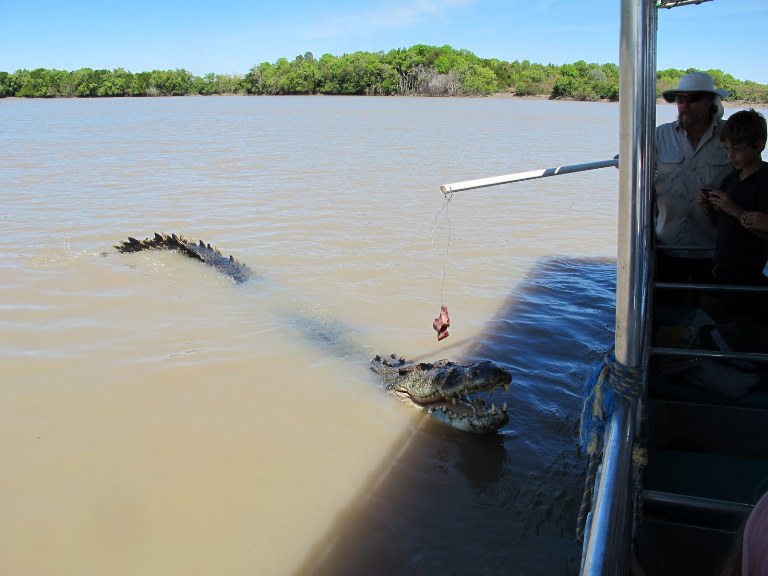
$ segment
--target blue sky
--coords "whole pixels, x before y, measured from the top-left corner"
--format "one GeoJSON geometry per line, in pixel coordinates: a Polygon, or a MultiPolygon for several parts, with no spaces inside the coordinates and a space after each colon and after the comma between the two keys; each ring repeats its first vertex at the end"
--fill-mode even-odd
{"type": "MultiPolygon", "coordinates": [[[[312,52],[317,58],[325,53],[340,55],[357,51],[377,52],[419,44],[448,45],[473,52],[480,57],[559,64],[583,60],[600,63],[619,62],[619,0],[390,0],[384,1],[352,0],[254,0],[132,0],[128,1],[2,0],[0,7],[0,71],[12,72],[19,69],[48,68],[75,70],[83,67],[112,69],[120,67],[133,72],[183,68],[199,76],[207,73],[244,74],[257,64],[312,52]]],[[[765,34],[768,29],[768,0],[716,0],[696,6],[661,11],[659,20],[657,68],[718,68],[740,79],[768,83],[765,34]]]]}

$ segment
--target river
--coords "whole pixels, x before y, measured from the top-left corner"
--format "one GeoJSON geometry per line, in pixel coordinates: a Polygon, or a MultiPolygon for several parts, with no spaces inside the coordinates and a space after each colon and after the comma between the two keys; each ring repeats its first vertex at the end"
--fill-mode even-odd
{"type": "Polygon", "coordinates": [[[346,574],[577,575],[581,548],[574,535],[585,470],[576,442],[582,385],[590,366],[610,348],[613,336],[618,171],[610,168],[442,196],[439,185],[457,181],[612,158],[618,149],[618,105],[500,98],[190,97],[142,99],[0,100],[2,228],[0,270],[0,423],[0,573],[23,575],[331,575],[346,574]],[[383,390],[366,364],[371,355],[392,352],[414,359],[496,360],[513,372],[512,388],[501,400],[509,403],[510,423],[494,436],[470,436],[445,427],[383,390]],[[239,286],[199,263],[168,252],[118,254],[111,246],[129,236],[146,237],[158,230],[205,240],[248,264],[257,275],[239,286]],[[431,324],[444,302],[452,317],[451,337],[438,343],[431,324]]]}

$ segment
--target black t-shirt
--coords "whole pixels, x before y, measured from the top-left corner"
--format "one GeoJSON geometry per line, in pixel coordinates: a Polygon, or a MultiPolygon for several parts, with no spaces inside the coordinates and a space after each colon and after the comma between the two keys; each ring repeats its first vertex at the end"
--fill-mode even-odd
{"type": "MultiPolygon", "coordinates": [[[[716,266],[716,274],[720,280],[743,284],[764,283],[762,271],[766,263],[766,243],[752,232],[744,228],[738,219],[721,211],[717,211],[717,235],[714,256],[714,262],[716,266]]],[[[739,179],[738,172],[734,171],[724,179],[721,189],[729,194],[734,203],[746,211],[768,212],[768,165],[764,161],[761,169],[742,180],[739,179]]]]}

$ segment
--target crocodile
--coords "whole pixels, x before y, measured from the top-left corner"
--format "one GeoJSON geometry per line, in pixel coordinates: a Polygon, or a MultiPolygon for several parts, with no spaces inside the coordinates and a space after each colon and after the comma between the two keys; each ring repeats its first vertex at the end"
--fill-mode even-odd
{"type": "Polygon", "coordinates": [[[510,421],[506,401],[499,408],[492,403],[490,407],[480,393],[492,393],[498,389],[509,390],[511,375],[506,369],[491,361],[484,361],[467,365],[460,365],[445,359],[432,362],[411,363],[393,353],[390,357],[375,356],[370,363],[371,370],[384,380],[386,388],[395,394],[408,400],[442,423],[466,432],[479,433],[495,432],[510,421]]]}
{"type": "MultiPolygon", "coordinates": [[[[394,355],[384,357],[377,355],[370,363],[371,370],[381,377],[387,389],[425,411],[438,421],[463,431],[477,433],[496,432],[508,422],[509,418],[506,402],[500,408],[491,403],[490,409],[482,394],[491,394],[499,388],[508,390],[512,375],[503,367],[489,360],[467,365],[460,365],[445,359],[430,363],[410,363],[394,355]]],[[[225,256],[217,249],[201,241],[196,242],[179,235],[154,233],[154,237],[141,240],[131,237],[113,246],[121,253],[126,253],[157,249],[176,250],[182,254],[205,263],[239,284],[245,282],[254,276],[254,272],[246,265],[231,256],[225,256]]],[[[327,329],[318,329],[318,335],[327,339],[327,329]]]]}
{"type": "Polygon", "coordinates": [[[226,257],[217,249],[201,241],[197,243],[181,236],[155,233],[154,237],[141,240],[132,237],[114,246],[120,252],[136,252],[155,249],[163,249],[176,250],[183,254],[206,263],[223,274],[231,278],[237,283],[244,283],[253,276],[253,272],[249,267],[230,256],[226,257]]]}

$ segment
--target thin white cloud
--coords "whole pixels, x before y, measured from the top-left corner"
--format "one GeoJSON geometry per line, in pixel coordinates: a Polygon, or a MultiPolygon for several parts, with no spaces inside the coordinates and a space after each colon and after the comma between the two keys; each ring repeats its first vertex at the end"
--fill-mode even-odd
{"type": "Polygon", "coordinates": [[[420,0],[422,1],[391,4],[385,8],[352,14],[347,14],[324,19],[313,23],[305,32],[305,37],[310,40],[315,40],[349,36],[352,32],[357,36],[375,33],[377,31],[411,27],[420,24],[426,19],[433,19],[438,18],[458,8],[462,8],[477,2],[477,0],[420,0]]]}

